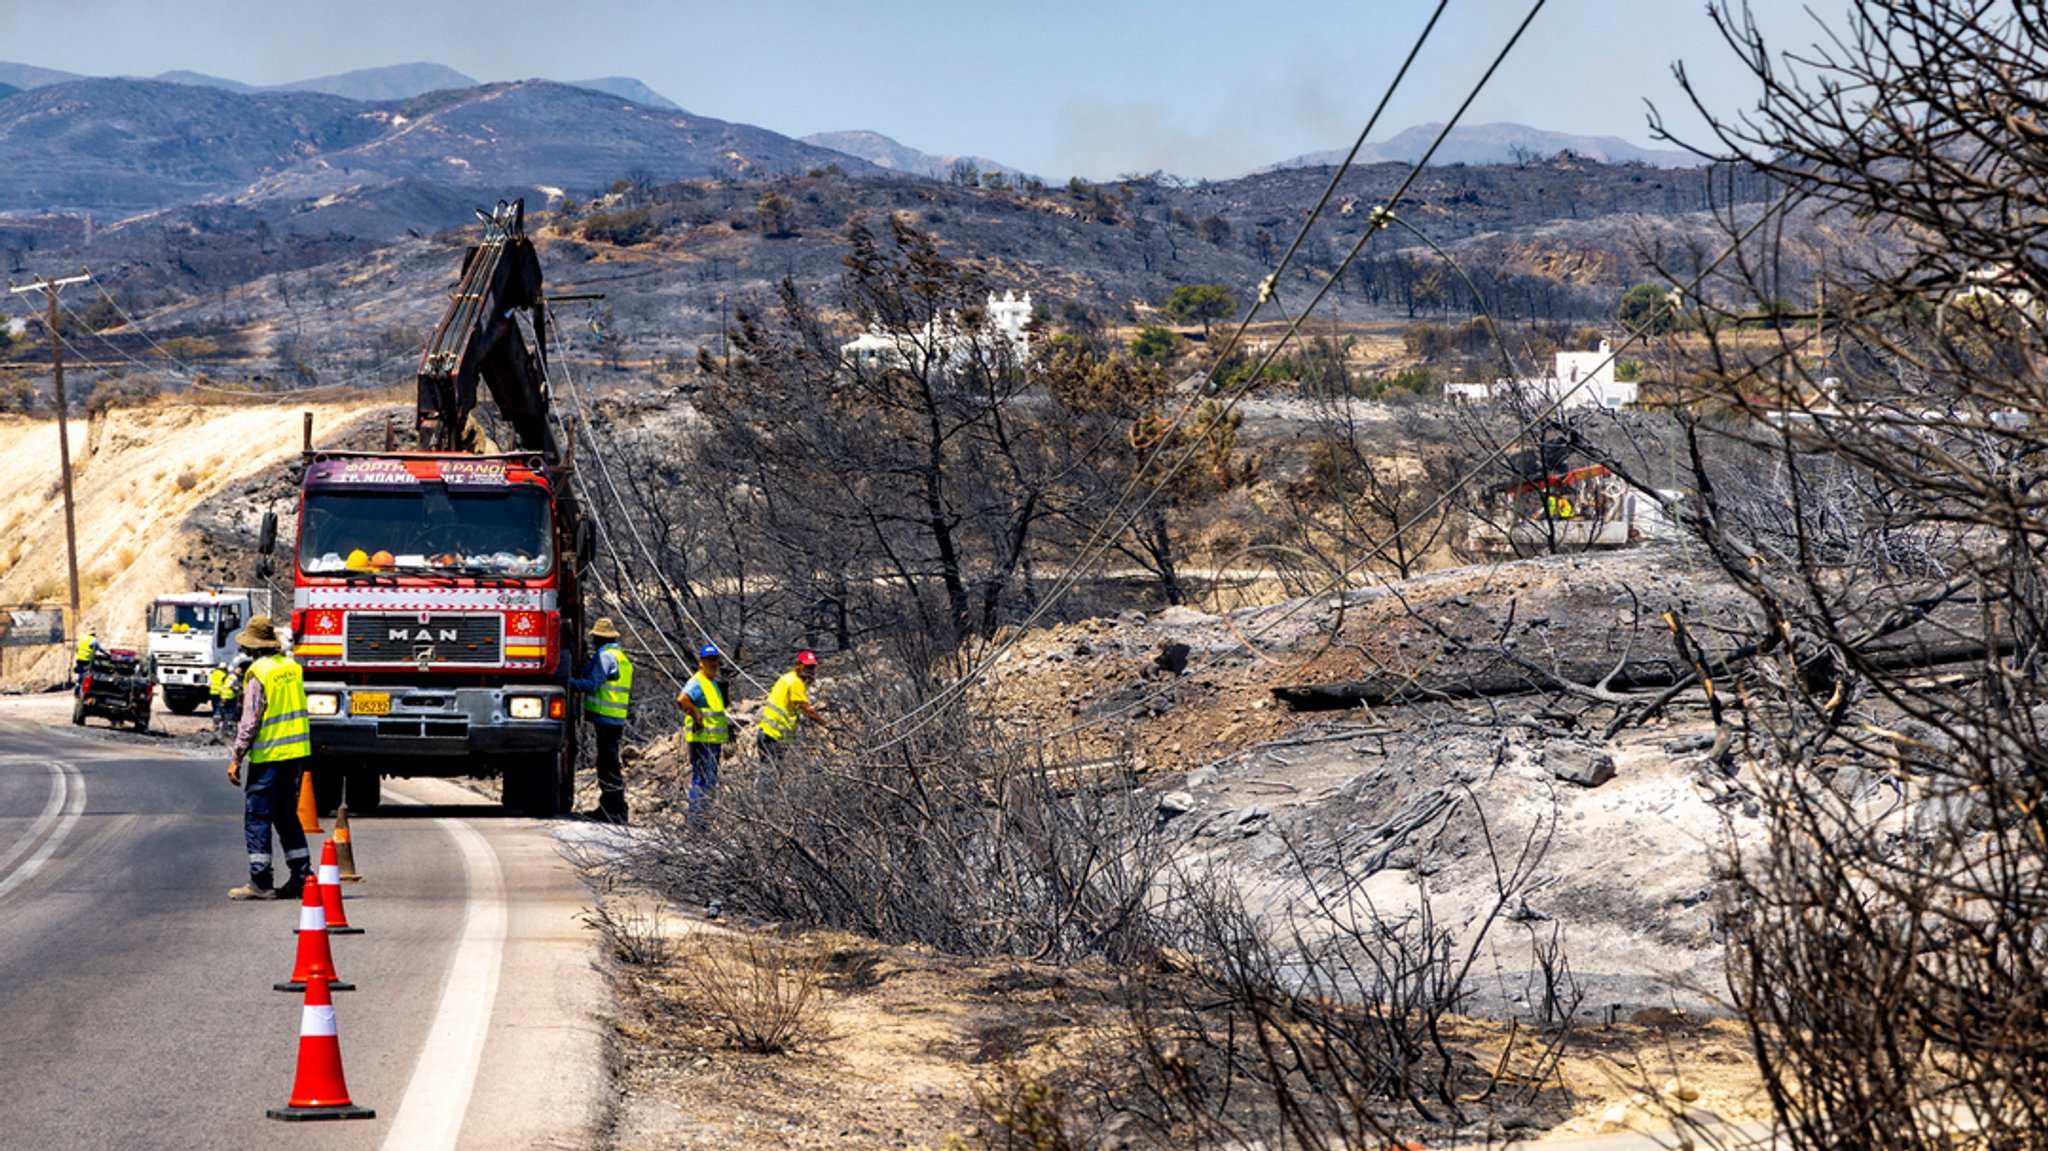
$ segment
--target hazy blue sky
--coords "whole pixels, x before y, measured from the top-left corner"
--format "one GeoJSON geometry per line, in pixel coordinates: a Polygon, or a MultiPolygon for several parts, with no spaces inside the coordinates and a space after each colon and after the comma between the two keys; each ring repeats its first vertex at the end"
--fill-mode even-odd
{"type": "MultiPolygon", "coordinates": [[[[1304,152],[1348,146],[1433,7],[1434,0],[1120,3],[1115,0],[1020,0],[1016,2],[767,0],[614,0],[601,4],[453,0],[0,0],[0,59],[96,75],[147,75],[182,68],[261,85],[374,66],[433,60],[482,80],[634,76],[693,112],[797,135],[829,129],[872,128],[928,153],[977,153],[1053,178],[1163,169],[1185,176],[1226,177],[1304,152]]],[[[1679,59],[1720,108],[1735,111],[1755,97],[1706,17],[1706,0],[1551,0],[1464,122],[1509,120],[1551,130],[1617,136],[1646,145],[1645,98],[1703,139],[1671,75],[1679,59]]],[[[1454,0],[1374,138],[1447,117],[1527,10],[1531,0],[1454,0]]],[[[1790,0],[1761,0],[1774,29],[1801,46],[1815,40],[1813,25],[1790,0]]]]}

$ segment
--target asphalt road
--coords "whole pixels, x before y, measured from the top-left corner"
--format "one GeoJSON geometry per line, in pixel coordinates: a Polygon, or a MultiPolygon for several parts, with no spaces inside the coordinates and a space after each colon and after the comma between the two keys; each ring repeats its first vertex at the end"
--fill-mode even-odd
{"type": "Polygon", "coordinates": [[[167,740],[51,728],[33,705],[0,707],[0,1148],[238,1148],[291,1145],[326,1148],[581,1148],[595,1145],[607,1113],[602,1015],[608,1007],[593,934],[578,918],[592,900],[543,824],[502,813],[495,803],[442,781],[387,781],[384,812],[350,820],[361,883],[346,886],[348,919],[366,933],[331,939],[338,975],[360,989],[333,996],[346,1081],[355,1103],[375,1109],[375,1120],[285,1125],[264,1115],[287,1102],[295,1079],[302,996],[271,989],[292,972],[296,903],[230,903],[225,890],[245,877],[240,791],[226,782],[221,755],[166,746],[167,740]]]}

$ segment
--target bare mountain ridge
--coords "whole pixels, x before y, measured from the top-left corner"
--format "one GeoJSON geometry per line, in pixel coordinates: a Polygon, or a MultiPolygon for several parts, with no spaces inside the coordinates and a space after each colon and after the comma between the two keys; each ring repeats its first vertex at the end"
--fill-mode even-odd
{"type": "Polygon", "coordinates": [[[347,148],[370,138],[380,126],[360,115],[363,104],[328,95],[305,93],[241,94],[215,88],[136,80],[90,80],[40,86],[0,101],[0,211],[69,209],[115,215],[149,211],[225,195],[270,172],[326,150],[347,148]]]}
{"type": "Polygon", "coordinates": [[[438,64],[420,62],[362,69],[273,86],[270,90],[318,92],[367,101],[403,100],[440,90],[477,87],[478,81],[454,69],[438,64]]]}
{"type": "Polygon", "coordinates": [[[837,164],[846,169],[866,168],[857,161],[760,128],[627,102],[609,94],[543,81],[527,81],[431,94],[395,105],[377,105],[366,116],[381,117],[387,128],[361,143],[308,158],[272,174],[240,194],[245,200],[299,199],[329,195],[388,180],[415,178],[466,186],[563,189],[588,194],[624,177],[649,182],[712,178],[757,178],[837,164]]]}
{"type": "Polygon", "coordinates": [[[859,158],[886,169],[939,180],[951,179],[957,167],[965,165],[978,176],[1000,171],[1006,178],[1014,179],[1028,176],[1024,171],[982,156],[970,155],[930,154],[903,144],[881,133],[867,130],[844,130],[815,133],[801,137],[802,141],[859,158]]]}
{"type": "MultiPolygon", "coordinates": [[[[440,91],[398,101],[366,102],[312,92],[239,93],[215,87],[137,80],[87,80],[41,86],[0,100],[0,212],[76,210],[110,217],[156,211],[204,201],[314,209],[324,197],[358,195],[383,183],[408,179],[545,199],[552,189],[587,196],[626,176],[652,182],[714,177],[751,178],[836,164],[849,171],[873,170],[860,161],[761,129],[635,103],[607,93],[537,80],[440,91]]],[[[407,226],[437,229],[459,222],[460,216],[411,220],[407,226]]]]}
{"type": "Polygon", "coordinates": [[[0,82],[22,90],[58,83],[63,83],[86,78],[79,74],[13,62],[0,61],[0,82]]]}
{"type": "MultiPolygon", "coordinates": [[[[1510,122],[1455,127],[1431,159],[1433,164],[1511,164],[1549,157],[1568,152],[1585,159],[1611,164],[1639,163],[1664,168],[1699,166],[1700,159],[1681,150],[1645,148],[1616,137],[1554,132],[1510,122]]],[[[1443,124],[1435,123],[1410,127],[1381,142],[1366,142],[1357,159],[1362,163],[1389,162],[1413,163],[1419,161],[1442,130],[1443,124]]],[[[1334,149],[1303,154],[1261,171],[1330,166],[1342,162],[1349,149],[1334,149]]]]}
{"type": "MultiPolygon", "coordinates": [[[[404,100],[437,90],[479,87],[479,81],[452,68],[428,61],[360,69],[276,85],[258,85],[184,69],[162,72],[148,79],[195,86],[219,88],[243,94],[262,92],[315,92],[367,101],[404,100]]],[[[0,98],[19,90],[96,78],[68,72],[0,61],[0,98]]],[[[565,82],[570,86],[605,92],[654,107],[680,111],[681,107],[635,78],[615,76],[565,82]]]]}
{"type": "MultiPolygon", "coordinates": [[[[824,170],[764,180],[694,180],[629,188],[563,214],[529,200],[529,220],[554,292],[604,291],[604,337],[633,362],[687,363],[717,340],[737,308],[768,308],[784,276],[828,303],[842,273],[849,220],[901,218],[934,235],[947,254],[979,266],[993,290],[1029,291],[1060,327],[1164,321],[1156,309],[1178,284],[1221,283],[1246,303],[1320,194],[1328,173],[1302,169],[1195,187],[1145,181],[1113,185],[969,187],[886,173],[859,178],[824,170]]],[[[406,379],[468,232],[375,239],[368,221],[486,205],[494,190],[412,180],[383,184],[266,225],[257,205],[196,205],[82,232],[75,221],[0,219],[0,265],[16,276],[44,267],[89,265],[143,326],[104,337],[141,361],[154,355],[150,341],[192,336],[218,348],[223,361],[205,367],[215,378],[288,378],[303,363],[316,381],[406,379]]],[[[1640,253],[1652,245],[1670,253],[1718,250],[1719,228],[1705,206],[1710,174],[1550,160],[1538,165],[1428,169],[1415,180],[1399,216],[1453,255],[1503,322],[1607,323],[1627,287],[1657,277],[1640,253]]],[[[1340,278],[1328,305],[1347,319],[1459,322],[1475,314],[1460,277],[1444,275],[1444,258],[1403,226],[1382,231],[1340,278]]],[[[1277,290],[1289,315],[1305,305],[1409,168],[1390,164],[1353,171],[1277,290]]],[[[571,315],[566,341],[588,356],[592,338],[571,315]]],[[[1733,182],[1733,195],[1755,200],[1765,188],[1733,182]]],[[[1812,223],[1795,213],[1786,226],[1806,230],[1812,223]]]]}

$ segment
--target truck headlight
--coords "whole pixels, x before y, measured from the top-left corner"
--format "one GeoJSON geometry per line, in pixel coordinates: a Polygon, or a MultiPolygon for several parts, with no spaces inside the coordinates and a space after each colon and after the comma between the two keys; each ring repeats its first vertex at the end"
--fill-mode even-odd
{"type": "Polygon", "coordinates": [[[308,714],[314,716],[330,716],[338,713],[338,695],[330,693],[307,693],[306,698],[306,709],[308,714]]]}
{"type": "Polygon", "coordinates": [[[515,719],[541,719],[544,713],[544,702],[542,698],[529,696],[516,696],[509,698],[507,702],[509,715],[515,719]]]}

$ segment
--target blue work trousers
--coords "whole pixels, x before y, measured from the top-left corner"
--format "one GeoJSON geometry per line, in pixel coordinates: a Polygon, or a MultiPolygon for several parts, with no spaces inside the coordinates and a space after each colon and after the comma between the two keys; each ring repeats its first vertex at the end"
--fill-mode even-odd
{"type": "Polygon", "coordinates": [[[245,833],[251,884],[259,888],[271,888],[273,879],[271,841],[273,828],[282,846],[289,876],[303,881],[310,872],[310,856],[297,808],[303,761],[295,759],[246,764],[245,833]]]}
{"type": "Polygon", "coordinates": [[[693,821],[703,818],[712,792],[716,789],[721,756],[724,744],[692,742],[688,744],[691,775],[688,803],[688,816],[693,821]]]}

